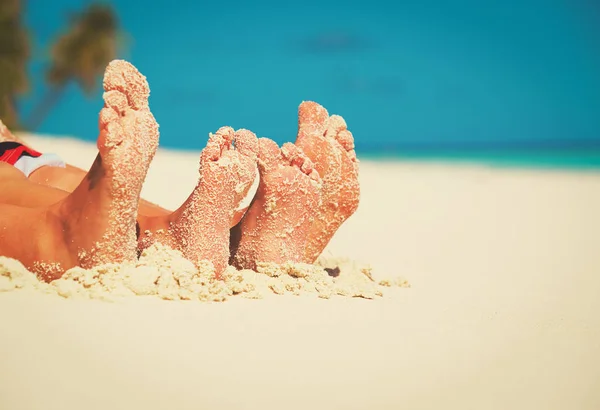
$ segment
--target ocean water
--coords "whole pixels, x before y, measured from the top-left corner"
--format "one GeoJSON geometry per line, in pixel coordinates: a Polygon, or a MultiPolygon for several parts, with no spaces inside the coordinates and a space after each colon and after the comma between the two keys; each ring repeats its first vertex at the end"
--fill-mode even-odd
{"type": "MultiPolygon", "coordinates": [[[[503,164],[586,167],[600,167],[600,2],[593,0],[489,0],[485,2],[470,0],[353,1],[309,0],[301,2],[259,1],[202,2],[189,0],[144,2],[112,0],[123,26],[120,56],[133,62],[148,78],[151,86],[151,107],[161,127],[161,146],[182,149],[202,149],[209,133],[224,125],[248,129],[281,143],[295,138],[298,103],[310,99],[345,117],[355,137],[359,156],[379,158],[474,160],[503,164]]],[[[20,100],[20,111],[25,119],[46,90],[42,75],[48,62],[47,46],[61,31],[71,11],[80,10],[89,0],[28,0],[26,20],[36,43],[30,69],[33,81],[30,93],[20,100]]],[[[88,98],[72,84],[38,132],[73,135],[90,141],[96,138],[97,114],[102,105],[100,92],[88,98]]]]}

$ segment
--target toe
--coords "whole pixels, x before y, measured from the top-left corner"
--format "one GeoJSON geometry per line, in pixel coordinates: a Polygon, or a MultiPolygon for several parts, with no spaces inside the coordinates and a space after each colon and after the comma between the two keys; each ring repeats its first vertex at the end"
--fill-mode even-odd
{"type": "Polygon", "coordinates": [[[347,125],[345,121],[341,116],[337,115],[333,115],[329,118],[328,127],[325,135],[332,138],[338,142],[345,150],[349,152],[354,149],[354,141],[352,133],[347,129],[347,125]]]}
{"type": "MultiPolygon", "coordinates": [[[[102,152],[106,153],[105,149],[109,149],[113,148],[122,144],[124,139],[124,134],[123,129],[120,124],[116,121],[110,121],[105,123],[99,135],[97,142],[98,149],[102,152]]],[[[111,110],[113,113],[115,112],[111,110]]]]}
{"type": "Polygon", "coordinates": [[[220,159],[223,151],[229,149],[233,140],[234,136],[234,130],[230,127],[222,127],[215,133],[209,135],[209,139],[205,147],[202,152],[201,157],[201,161],[216,161],[220,159]]]}
{"type": "Polygon", "coordinates": [[[320,182],[321,178],[315,167],[315,165],[309,157],[305,154],[303,150],[295,145],[290,143],[286,143],[282,148],[282,156],[290,162],[290,164],[297,166],[301,171],[315,181],[320,182]]]}
{"type": "Polygon", "coordinates": [[[109,107],[116,111],[120,115],[124,115],[128,107],[128,101],[126,96],[121,92],[116,90],[112,90],[104,93],[103,97],[105,102],[105,107],[109,107]]]}
{"type": "Polygon", "coordinates": [[[300,104],[298,111],[298,139],[306,137],[310,137],[323,136],[327,130],[328,118],[328,113],[326,109],[317,103],[309,101],[307,101],[300,104]]]}
{"type": "Polygon", "coordinates": [[[269,170],[275,167],[280,163],[281,159],[281,151],[278,146],[274,141],[267,138],[259,138],[258,141],[258,160],[259,168],[261,171],[269,170]]]}
{"type": "Polygon", "coordinates": [[[328,137],[344,150],[347,156],[354,165],[355,171],[358,171],[357,165],[358,161],[356,157],[354,139],[352,133],[347,129],[347,125],[343,117],[337,115],[333,115],[329,118],[327,132],[324,134],[328,137]]]}
{"type": "Polygon", "coordinates": [[[356,156],[354,141],[352,134],[349,130],[345,129],[339,132],[335,137],[335,141],[339,144],[338,147],[342,146],[341,147],[344,151],[345,156],[350,160],[342,160],[342,163],[347,163],[352,164],[352,169],[353,167],[355,173],[358,173],[358,160],[356,156]]]}
{"type": "Polygon", "coordinates": [[[347,130],[344,130],[336,134],[335,140],[348,152],[353,151],[355,146],[354,144],[354,140],[351,132],[347,130]]]}
{"type": "Polygon", "coordinates": [[[99,126],[100,130],[106,129],[107,125],[112,122],[116,121],[119,119],[119,115],[116,111],[111,108],[104,108],[100,110],[99,119],[99,126]]]}
{"type": "Polygon", "coordinates": [[[283,157],[292,165],[301,165],[303,160],[300,149],[292,143],[286,142],[281,148],[281,152],[283,157]]]}
{"type": "Polygon", "coordinates": [[[113,60],[107,67],[105,71],[103,86],[105,91],[111,91],[116,90],[121,92],[126,96],[129,106],[136,110],[148,107],[149,87],[145,77],[131,64],[123,60],[113,60]]]}
{"type": "Polygon", "coordinates": [[[306,175],[311,175],[314,169],[314,165],[310,159],[306,156],[302,150],[295,145],[291,143],[286,143],[281,147],[282,156],[292,165],[296,166],[302,170],[306,175]]]}
{"type": "Polygon", "coordinates": [[[347,125],[345,121],[341,116],[337,115],[333,115],[328,119],[327,130],[325,134],[332,137],[336,135],[340,132],[347,129],[347,125]]]}
{"type": "Polygon", "coordinates": [[[235,132],[232,127],[226,126],[222,126],[224,127],[219,128],[214,135],[216,137],[214,141],[219,143],[222,148],[229,148],[235,136],[235,132]]]}
{"type": "Polygon", "coordinates": [[[214,134],[212,139],[212,143],[219,146],[221,154],[225,151],[231,149],[235,137],[235,133],[232,127],[225,126],[218,129],[216,133],[214,134]]]}
{"type": "Polygon", "coordinates": [[[256,160],[258,152],[258,140],[255,134],[247,129],[241,129],[237,131],[236,130],[234,139],[235,143],[236,150],[241,154],[250,158],[254,161],[256,160]]]}

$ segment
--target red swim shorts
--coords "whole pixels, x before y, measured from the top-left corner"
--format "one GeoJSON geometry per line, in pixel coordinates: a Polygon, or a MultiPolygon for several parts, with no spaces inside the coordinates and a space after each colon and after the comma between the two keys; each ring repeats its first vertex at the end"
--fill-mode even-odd
{"type": "Polygon", "coordinates": [[[6,141],[4,142],[0,142],[0,162],[4,162],[12,165],[23,172],[27,177],[34,171],[43,166],[50,166],[65,167],[64,161],[54,154],[43,154],[28,147],[18,142],[10,141],[6,141]]]}

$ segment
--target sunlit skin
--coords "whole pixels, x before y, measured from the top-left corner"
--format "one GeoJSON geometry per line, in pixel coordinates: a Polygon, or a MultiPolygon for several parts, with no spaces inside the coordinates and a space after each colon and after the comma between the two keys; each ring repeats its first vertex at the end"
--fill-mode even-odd
{"type": "MultiPolygon", "coordinates": [[[[139,198],[139,187],[130,191],[137,193],[136,210],[121,213],[130,217],[120,230],[130,245],[116,248],[110,239],[103,246],[89,229],[75,235],[78,243],[93,243],[86,252],[81,252],[85,247],[72,245],[80,251],[57,256],[44,249],[64,247],[64,243],[50,240],[60,233],[48,234],[39,252],[17,250],[28,247],[10,238],[12,245],[4,254],[17,258],[33,269],[36,261],[48,261],[42,267],[57,266],[46,279],[56,278],[70,266],[132,259],[133,249],[138,252],[157,241],[182,251],[187,258],[197,263],[209,259],[219,275],[229,262],[240,268],[254,268],[257,262],[314,262],[342,223],[357,209],[359,196],[357,160],[353,148],[353,138],[341,116],[329,116],[323,107],[313,102],[303,102],[299,109],[299,128],[296,144],[286,143],[281,149],[271,140],[264,138],[258,140],[252,132],[224,127],[211,136],[200,158],[199,183],[182,206],[172,212],[139,198]],[[249,209],[238,207],[255,181],[256,166],[261,174],[258,189],[249,209]]],[[[109,145],[114,151],[124,143],[112,144],[112,137],[133,144],[134,148],[120,155],[134,163],[139,161],[128,156],[140,156],[149,163],[153,156],[158,139],[157,126],[147,107],[147,92],[141,108],[128,106],[129,96],[118,94],[109,89],[105,94],[105,106],[100,116],[99,154],[89,173],[68,164],[65,168],[44,166],[33,172],[28,179],[12,166],[0,162],[0,175],[4,188],[0,195],[0,206],[6,207],[6,215],[36,215],[43,210],[62,209],[60,204],[73,200],[76,192],[84,203],[92,203],[91,197],[83,198],[83,187],[89,187],[119,172],[136,173],[105,162],[111,155],[109,151],[103,152],[109,145]],[[139,111],[147,115],[141,119],[139,111]]],[[[116,225],[110,221],[110,213],[96,210],[90,214],[99,215],[100,226],[116,225]]],[[[6,128],[0,127],[0,140],[17,140],[6,128]]],[[[147,167],[144,163],[139,179],[143,181],[147,167]]],[[[36,227],[39,232],[46,231],[46,226],[36,227]]],[[[139,93],[126,87],[124,92],[139,93]]],[[[60,213],[56,225],[62,225],[60,213]]]]}

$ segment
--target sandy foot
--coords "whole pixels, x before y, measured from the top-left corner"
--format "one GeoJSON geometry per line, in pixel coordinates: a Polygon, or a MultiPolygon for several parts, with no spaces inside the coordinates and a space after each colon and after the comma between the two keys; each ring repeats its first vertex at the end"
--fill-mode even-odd
{"type": "Polygon", "coordinates": [[[317,208],[320,200],[320,178],[311,161],[294,144],[286,143],[280,150],[275,142],[262,137],[259,141],[259,157],[258,164],[260,175],[260,182],[253,202],[239,225],[233,228],[231,246],[232,264],[241,268],[255,268],[257,263],[262,262],[284,263],[289,262],[305,262],[305,243],[313,222],[313,210],[317,208]]]}
{"type": "Polygon", "coordinates": [[[130,64],[121,60],[115,60],[108,65],[104,78],[104,92],[105,107],[100,111],[99,122],[100,133],[97,142],[99,154],[87,175],[74,192],[58,205],[58,212],[64,221],[65,242],[70,251],[77,256],[77,265],[87,268],[103,263],[133,260],[137,257],[136,219],[140,192],[150,163],[158,145],[158,126],[148,107],[149,88],[145,77],[130,64]]]}
{"type": "Polygon", "coordinates": [[[258,146],[257,138],[252,132],[243,129],[236,131],[229,127],[223,127],[214,134],[210,134],[209,140],[200,157],[200,176],[198,184],[183,205],[170,216],[170,226],[163,234],[155,233],[145,244],[159,241],[181,251],[185,257],[197,264],[207,260],[213,263],[218,277],[228,265],[229,255],[230,227],[234,218],[235,211],[240,203],[245,197],[255,178],[258,146]]]}
{"type": "Polygon", "coordinates": [[[315,217],[306,242],[306,261],[310,263],[315,261],[343,222],[355,212],[359,204],[360,190],[358,178],[358,163],[354,149],[354,142],[352,134],[347,128],[345,121],[341,116],[334,115],[330,117],[324,107],[314,102],[303,102],[299,108],[299,129],[296,144],[312,161],[323,182],[321,194],[321,203],[315,210],[315,217]]]}

